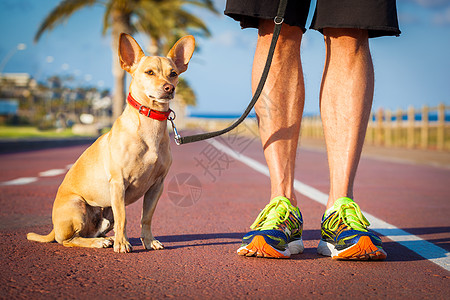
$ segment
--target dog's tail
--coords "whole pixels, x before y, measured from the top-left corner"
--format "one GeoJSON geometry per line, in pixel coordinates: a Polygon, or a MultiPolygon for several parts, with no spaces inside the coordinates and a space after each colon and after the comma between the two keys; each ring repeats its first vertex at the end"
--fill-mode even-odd
{"type": "Polygon", "coordinates": [[[47,243],[55,241],[55,230],[53,229],[49,234],[45,236],[34,233],[28,233],[27,235],[27,239],[31,241],[41,242],[44,243],[44,242],[47,243]]]}

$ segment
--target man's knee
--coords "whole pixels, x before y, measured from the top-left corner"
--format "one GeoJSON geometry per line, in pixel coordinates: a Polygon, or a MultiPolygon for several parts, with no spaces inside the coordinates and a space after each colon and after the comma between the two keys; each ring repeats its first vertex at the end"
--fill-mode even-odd
{"type": "Polygon", "coordinates": [[[364,29],[350,28],[324,28],[323,31],[324,36],[337,39],[338,38],[345,37],[354,39],[359,40],[367,40],[368,38],[368,30],[364,29]]]}
{"type": "Polygon", "coordinates": [[[364,29],[346,28],[324,28],[323,31],[325,41],[327,48],[332,48],[336,50],[358,51],[362,49],[368,49],[368,31],[364,29]]]}
{"type": "MultiPolygon", "coordinates": [[[[303,32],[301,28],[297,26],[291,26],[283,23],[279,38],[279,41],[289,41],[300,42],[303,34],[303,32]]],[[[270,39],[271,38],[275,25],[273,20],[264,19],[260,19],[259,23],[258,32],[259,36],[262,37],[270,35],[270,39]]]]}

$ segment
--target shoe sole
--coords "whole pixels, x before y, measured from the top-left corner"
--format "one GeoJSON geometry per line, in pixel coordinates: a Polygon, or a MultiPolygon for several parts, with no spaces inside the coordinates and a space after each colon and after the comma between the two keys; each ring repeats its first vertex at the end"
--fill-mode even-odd
{"type": "Polygon", "coordinates": [[[302,240],[296,240],[289,243],[287,249],[283,251],[277,249],[268,244],[265,240],[263,236],[255,236],[249,244],[241,247],[237,250],[237,254],[243,256],[251,257],[252,256],[268,258],[289,258],[293,254],[298,254],[303,252],[304,248],[302,240]]]}
{"type": "Polygon", "coordinates": [[[319,243],[317,250],[318,253],[325,256],[330,256],[334,259],[341,260],[383,260],[387,258],[387,253],[383,249],[378,247],[374,245],[370,237],[366,236],[362,236],[357,243],[350,247],[340,251],[335,248],[333,244],[327,242],[322,240],[319,243]]]}

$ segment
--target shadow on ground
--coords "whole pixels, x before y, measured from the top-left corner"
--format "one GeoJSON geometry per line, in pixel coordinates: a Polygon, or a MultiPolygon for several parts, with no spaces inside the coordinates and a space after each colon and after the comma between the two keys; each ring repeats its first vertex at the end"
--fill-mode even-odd
{"type": "MultiPolygon", "coordinates": [[[[167,246],[166,249],[178,249],[188,247],[199,247],[235,244],[237,249],[245,232],[230,232],[228,233],[189,234],[183,235],[169,235],[156,237],[157,239],[167,246]]],[[[396,242],[391,241],[383,242],[383,247],[388,254],[386,261],[419,261],[426,259],[396,242]]],[[[317,254],[315,247],[310,247],[312,242],[315,245],[318,241],[320,236],[317,230],[305,230],[303,233],[303,238],[305,242],[305,250],[303,254],[297,255],[293,255],[291,259],[312,259],[325,258],[317,254]]],[[[403,230],[418,235],[422,235],[446,233],[450,232],[450,227],[433,227],[429,228],[409,228],[403,230]]],[[[440,238],[438,239],[428,239],[426,240],[444,249],[450,246],[450,238],[440,238]]],[[[139,238],[130,238],[130,243],[134,246],[140,246],[141,242],[139,238]]],[[[446,255],[438,256],[436,258],[444,257],[446,255]]]]}

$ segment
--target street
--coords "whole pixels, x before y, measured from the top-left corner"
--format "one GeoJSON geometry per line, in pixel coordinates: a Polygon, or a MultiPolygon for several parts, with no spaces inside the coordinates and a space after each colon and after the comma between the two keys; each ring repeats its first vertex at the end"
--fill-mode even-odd
{"type": "Polygon", "coordinates": [[[56,243],[43,244],[26,241],[27,232],[46,234],[52,229],[51,212],[55,194],[64,174],[88,145],[0,155],[0,249],[2,254],[0,280],[2,299],[19,298],[47,299],[52,298],[245,298],[281,298],[290,299],[329,297],[342,299],[363,298],[421,298],[446,299],[450,293],[450,217],[450,170],[446,168],[393,162],[386,160],[362,157],[355,185],[355,199],[365,213],[373,217],[373,228],[383,234],[384,248],[388,254],[387,260],[379,262],[337,261],[318,255],[316,249],[320,236],[320,221],[325,208],[321,202],[328,189],[328,171],[326,155],[323,151],[299,149],[296,167],[297,196],[304,221],[304,253],[293,256],[288,260],[250,258],[238,256],[236,252],[242,238],[260,211],[268,202],[270,184],[261,147],[257,138],[228,135],[210,142],[202,142],[179,146],[172,144],[173,164],[165,182],[165,189],[157,207],[153,220],[153,235],[166,246],[164,250],[146,251],[140,243],[140,217],[142,200],[127,207],[127,234],[134,251],[129,254],[114,253],[112,248],[101,249],[68,248],[56,243]]]}

